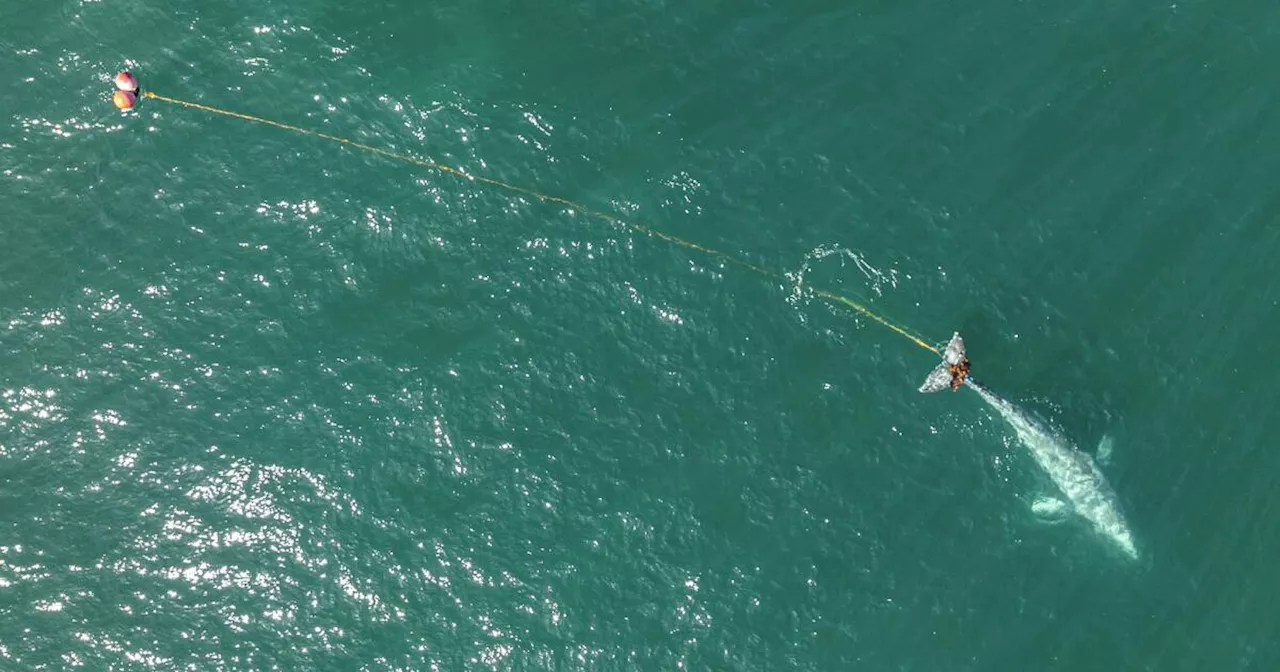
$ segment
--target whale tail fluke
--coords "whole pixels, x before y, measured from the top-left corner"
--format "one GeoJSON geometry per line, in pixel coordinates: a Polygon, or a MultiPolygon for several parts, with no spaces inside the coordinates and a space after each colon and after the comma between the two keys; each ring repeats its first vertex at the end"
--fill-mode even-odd
{"type": "Polygon", "coordinates": [[[964,343],[958,331],[953,336],[942,353],[943,362],[933,369],[918,390],[923,393],[937,392],[948,387],[956,391],[964,382],[968,375],[969,369],[969,361],[966,356],[964,343]]]}

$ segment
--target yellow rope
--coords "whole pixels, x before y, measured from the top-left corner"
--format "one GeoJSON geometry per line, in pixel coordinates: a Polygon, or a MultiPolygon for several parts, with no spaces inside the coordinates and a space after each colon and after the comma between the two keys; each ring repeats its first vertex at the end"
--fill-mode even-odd
{"type": "MultiPolygon", "coordinates": [[[[731,255],[634,222],[629,222],[609,213],[593,209],[575,201],[542,193],[495,179],[469,173],[459,168],[365,144],[350,139],[251,115],[202,104],[164,96],[147,90],[144,97],[218,115],[240,119],[334,142],[393,159],[499,188],[548,202],[561,204],[585,215],[656,237],[685,248],[701,252],[775,280],[786,281],[783,276],[731,255]]],[[[844,305],[903,336],[923,348],[941,356],[940,349],[928,343],[905,328],[894,323],[874,312],[861,303],[825,290],[813,289],[814,295],[830,302],[844,305]]]]}

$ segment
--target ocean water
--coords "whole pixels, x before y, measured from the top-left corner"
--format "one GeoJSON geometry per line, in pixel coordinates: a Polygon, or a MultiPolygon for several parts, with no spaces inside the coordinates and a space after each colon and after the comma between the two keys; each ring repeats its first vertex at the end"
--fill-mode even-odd
{"type": "Polygon", "coordinates": [[[1280,454],[1273,336],[1280,327],[1280,194],[1280,5],[1260,0],[1161,3],[945,2],[343,2],[304,0],[218,3],[0,0],[0,670],[1280,670],[1276,608],[1280,454]],[[978,378],[1092,451],[1105,435],[1115,439],[1108,474],[1142,555],[1132,562],[1076,517],[1044,515],[1053,484],[976,395],[914,391],[937,358],[863,316],[813,297],[812,286],[860,301],[936,343],[962,331],[978,378]],[[109,104],[111,74],[127,66],[154,92],[306,127],[558,196],[715,249],[782,275],[772,278],[582,212],[322,140],[150,99],[124,115],[109,104]]]}

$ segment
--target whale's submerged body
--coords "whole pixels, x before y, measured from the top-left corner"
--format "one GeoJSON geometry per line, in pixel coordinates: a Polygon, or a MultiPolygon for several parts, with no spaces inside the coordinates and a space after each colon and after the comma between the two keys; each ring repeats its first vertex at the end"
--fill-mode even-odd
{"type": "MultiPolygon", "coordinates": [[[[1089,521],[1100,532],[1108,537],[1131,558],[1138,558],[1138,553],[1120,508],[1118,498],[1091,457],[1073,446],[1069,440],[1056,430],[1001,397],[966,375],[961,382],[972,389],[1013,428],[1020,442],[1027,448],[1041,468],[1046,472],[1077,513],[1089,521]]],[[[921,388],[921,392],[930,392],[945,388],[952,375],[952,367],[964,360],[964,344],[957,333],[943,353],[943,363],[934,370],[921,388]]]]}

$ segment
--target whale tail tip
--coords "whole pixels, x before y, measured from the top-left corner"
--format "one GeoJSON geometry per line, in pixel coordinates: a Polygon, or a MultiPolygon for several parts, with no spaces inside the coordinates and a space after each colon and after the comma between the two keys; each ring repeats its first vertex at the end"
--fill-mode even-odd
{"type": "Polygon", "coordinates": [[[962,338],[957,331],[952,337],[941,354],[943,360],[936,368],[931,371],[918,390],[923,393],[929,393],[936,392],[949,387],[953,390],[958,390],[968,376],[969,372],[969,361],[965,353],[965,346],[962,338]]]}

